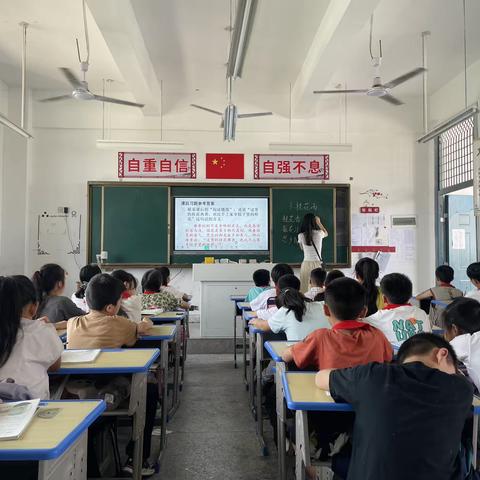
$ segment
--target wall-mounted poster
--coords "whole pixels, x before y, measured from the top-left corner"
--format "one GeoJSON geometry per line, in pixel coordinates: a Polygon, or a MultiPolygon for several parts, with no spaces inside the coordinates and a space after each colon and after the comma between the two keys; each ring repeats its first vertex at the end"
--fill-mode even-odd
{"type": "Polygon", "coordinates": [[[118,178],[196,178],[196,153],[171,153],[149,152],[118,152],[118,178]]]}
{"type": "Polygon", "coordinates": [[[254,179],[259,179],[263,180],[268,179],[295,180],[329,180],[329,154],[254,154],[254,179]]]}

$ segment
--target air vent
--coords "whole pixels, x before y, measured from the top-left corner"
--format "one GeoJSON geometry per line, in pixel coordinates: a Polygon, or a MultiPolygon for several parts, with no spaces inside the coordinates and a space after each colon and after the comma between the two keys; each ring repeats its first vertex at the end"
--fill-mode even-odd
{"type": "Polygon", "coordinates": [[[415,227],[416,225],[416,217],[414,216],[392,216],[391,219],[391,223],[392,227],[415,227]]]}

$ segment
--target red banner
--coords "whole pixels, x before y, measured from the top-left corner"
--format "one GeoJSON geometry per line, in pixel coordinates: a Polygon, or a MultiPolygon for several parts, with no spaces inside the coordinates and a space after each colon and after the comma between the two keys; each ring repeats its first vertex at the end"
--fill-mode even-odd
{"type": "Polygon", "coordinates": [[[244,179],[244,154],[218,154],[206,153],[206,179],[244,179]]]}
{"type": "Polygon", "coordinates": [[[325,154],[254,154],[254,179],[286,179],[293,180],[297,179],[306,180],[329,180],[329,155],[325,154]]]}
{"type": "Polygon", "coordinates": [[[171,153],[149,152],[118,152],[118,178],[196,178],[196,153],[171,153]]]}

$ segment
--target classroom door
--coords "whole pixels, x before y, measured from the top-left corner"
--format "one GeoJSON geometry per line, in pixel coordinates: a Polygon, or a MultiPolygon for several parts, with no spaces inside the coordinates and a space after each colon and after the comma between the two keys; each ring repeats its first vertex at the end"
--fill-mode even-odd
{"type": "Polygon", "coordinates": [[[446,207],[448,215],[448,229],[447,233],[448,257],[448,263],[455,271],[455,286],[464,292],[472,289],[473,287],[466,274],[466,270],[469,264],[476,261],[477,256],[476,251],[476,224],[473,209],[473,195],[461,195],[453,193],[446,196],[446,207]]]}

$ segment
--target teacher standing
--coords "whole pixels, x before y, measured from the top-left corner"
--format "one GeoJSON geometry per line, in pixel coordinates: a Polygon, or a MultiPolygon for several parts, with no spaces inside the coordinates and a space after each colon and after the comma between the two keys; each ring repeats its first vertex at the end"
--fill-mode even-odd
{"type": "Polygon", "coordinates": [[[301,285],[301,292],[305,293],[309,288],[310,273],[313,269],[322,267],[322,247],[323,239],[328,236],[328,232],[321,222],[320,217],[316,216],[312,213],[307,213],[304,217],[300,226],[298,236],[298,243],[304,254],[304,258],[301,265],[300,275],[301,285]]]}

